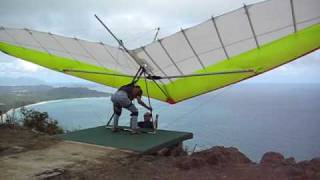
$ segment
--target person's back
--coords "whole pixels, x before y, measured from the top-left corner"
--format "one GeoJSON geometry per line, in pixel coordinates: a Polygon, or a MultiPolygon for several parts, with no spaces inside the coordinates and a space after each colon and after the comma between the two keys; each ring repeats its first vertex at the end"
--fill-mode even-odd
{"type": "Polygon", "coordinates": [[[133,94],[132,94],[134,90],[134,88],[136,88],[138,87],[132,84],[128,84],[126,85],[125,85],[119,88],[118,91],[123,91],[127,94],[129,99],[132,100],[134,99],[133,94]]]}

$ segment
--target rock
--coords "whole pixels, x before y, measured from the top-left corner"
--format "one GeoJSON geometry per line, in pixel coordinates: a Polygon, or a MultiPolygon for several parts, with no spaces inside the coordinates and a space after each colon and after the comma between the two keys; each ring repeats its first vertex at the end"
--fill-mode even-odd
{"type": "Polygon", "coordinates": [[[0,144],[0,152],[5,151],[8,149],[9,149],[9,147],[1,146],[0,144]]]}
{"type": "Polygon", "coordinates": [[[310,162],[312,169],[320,174],[320,157],[316,157],[318,158],[313,158],[310,162]]]}
{"type": "Polygon", "coordinates": [[[232,164],[230,165],[237,164],[242,164],[251,163],[251,160],[248,158],[242,153],[235,148],[231,147],[232,148],[227,148],[220,146],[216,146],[211,148],[210,149],[199,152],[193,153],[192,155],[188,156],[183,156],[179,162],[177,163],[177,167],[182,169],[186,169],[186,170],[194,168],[200,168],[200,167],[216,165],[216,166],[223,165],[232,164]]]}
{"type": "Polygon", "coordinates": [[[295,158],[293,157],[288,157],[290,158],[285,159],[285,163],[288,165],[292,165],[296,164],[295,158]]]}
{"type": "Polygon", "coordinates": [[[170,149],[168,148],[164,148],[160,150],[157,152],[157,155],[164,156],[170,156],[170,149]]]}
{"type": "Polygon", "coordinates": [[[25,150],[25,148],[20,146],[13,146],[9,148],[8,151],[10,151],[12,153],[19,153],[25,150]]]}
{"type": "Polygon", "coordinates": [[[205,156],[206,161],[208,164],[215,165],[229,164],[246,163],[251,163],[251,160],[248,158],[242,153],[237,149],[232,147],[228,148],[216,146],[204,151],[203,151],[201,156],[205,156]]]}
{"type": "Polygon", "coordinates": [[[65,170],[61,168],[54,168],[56,169],[52,169],[44,171],[35,175],[36,176],[40,179],[48,179],[62,175],[64,172],[65,174],[65,170]]]}
{"type": "Polygon", "coordinates": [[[297,162],[297,166],[298,166],[304,169],[309,169],[315,172],[318,172],[320,176],[320,158],[313,158],[312,160],[308,161],[307,160],[299,162],[298,164],[297,162]]]}
{"type": "Polygon", "coordinates": [[[182,143],[181,143],[176,146],[172,148],[171,152],[171,156],[177,157],[178,156],[183,156],[187,155],[187,153],[183,148],[182,143]]]}
{"type": "Polygon", "coordinates": [[[303,169],[301,168],[296,167],[292,167],[287,170],[287,174],[292,177],[300,177],[304,175],[305,174],[303,169]]]}
{"type": "Polygon", "coordinates": [[[179,168],[185,170],[189,170],[195,168],[199,168],[207,163],[202,159],[198,158],[191,158],[189,159],[179,160],[177,164],[175,165],[179,168]]]}
{"type": "Polygon", "coordinates": [[[144,155],[144,157],[143,155],[141,159],[146,162],[151,162],[155,160],[155,156],[149,155],[144,155]]]}
{"type": "Polygon", "coordinates": [[[166,156],[172,156],[174,157],[187,155],[187,153],[183,148],[182,143],[178,143],[180,144],[177,144],[171,147],[164,148],[160,150],[156,153],[157,155],[166,156]]]}
{"type": "Polygon", "coordinates": [[[284,164],[286,163],[285,160],[284,156],[282,154],[275,152],[269,152],[265,153],[260,161],[260,164],[264,165],[267,164],[284,164]]]}

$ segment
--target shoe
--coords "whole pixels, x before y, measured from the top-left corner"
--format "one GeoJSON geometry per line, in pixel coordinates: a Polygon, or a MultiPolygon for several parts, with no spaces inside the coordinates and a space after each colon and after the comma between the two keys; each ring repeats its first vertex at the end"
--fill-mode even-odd
{"type": "Polygon", "coordinates": [[[121,130],[118,128],[112,128],[112,132],[115,133],[115,132],[119,132],[121,130]]]}
{"type": "Polygon", "coordinates": [[[138,130],[136,128],[134,131],[133,129],[130,133],[131,135],[140,134],[142,133],[138,130]]]}

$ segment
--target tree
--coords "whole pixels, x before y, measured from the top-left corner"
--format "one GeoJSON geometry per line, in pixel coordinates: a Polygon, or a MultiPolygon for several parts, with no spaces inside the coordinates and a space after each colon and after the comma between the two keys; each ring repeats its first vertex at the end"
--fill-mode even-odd
{"type": "Polygon", "coordinates": [[[22,117],[23,126],[27,127],[28,128],[34,129],[41,132],[47,133],[50,135],[58,134],[63,133],[63,129],[58,125],[58,121],[54,120],[50,118],[47,112],[40,112],[32,109],[28,109],[24,107],[23,106],[20,110],[22,117]]]}

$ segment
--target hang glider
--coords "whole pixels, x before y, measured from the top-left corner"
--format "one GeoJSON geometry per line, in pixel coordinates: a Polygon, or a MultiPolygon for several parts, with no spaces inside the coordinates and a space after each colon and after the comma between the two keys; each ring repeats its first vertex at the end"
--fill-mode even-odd
{"type": "MultiPolygon", "coordinates": [[[[149,94],[153,98],[173,104],[238,82],[275,68],[316,50],[320,48],[320,0],[269,0],[246,6],[219,16],[213,17],[202,23],[193,27],[182,30],[174,34],[139,48],[131,50],[115,47],[99,42],[90,42],[75,38],[70,38],[48,33],[25,29],[17,29],[2,27],[0,31],[0,50],[5,53],[59,72],[67,74],[105,85],[117,88],[131,81],[135,74],[142,65],[151,76],[146,78],[149,94]],[[152,77],[157,77],[157,84],[152,77]]],[[[137,82],[144,88],[144,80],[137,82]]]]}

